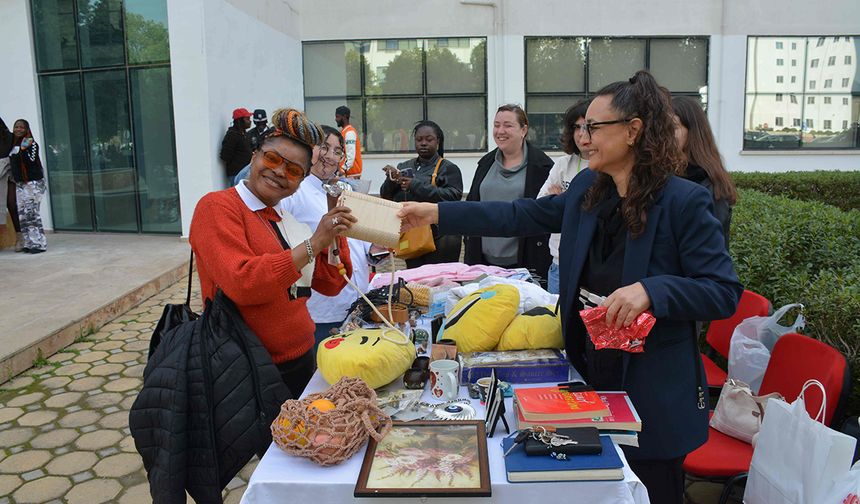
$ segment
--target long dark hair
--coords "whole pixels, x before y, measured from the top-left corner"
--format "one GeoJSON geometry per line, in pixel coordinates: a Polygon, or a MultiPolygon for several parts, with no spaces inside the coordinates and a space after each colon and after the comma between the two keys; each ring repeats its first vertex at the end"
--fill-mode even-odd
{"type": "MultiPolygon", "coordinates": [[[[684,96],[672,98],[672,103],[674,111],[682,125],[688,130],[687,139],[682,151],[689,163],[702,167],[710,180],[713,187],[715,201],[724,199],[731,205],[735,205],[737,198],[737,191],[725,167],[714,138],[707,116],[697,100],[684,96]]],[[[686,165],[682,165],[678,175],[685,175],[686,165]]]]}
{"type": "Polygon", "coordinates": [[[323,132],[323,144],[327,138],[332,135],[337,138],[342,149],[345,148],[345,142],[343,136],[340,131],[330,126],[326,125],[320,125],[323,132]]]}
{"type": "MultiPolygon", "coordinates": [[[[683,156],[674,138],[674,113],[668,96],[662,92],[654,77],[647,70],[640,70],[629,80],[612,83],[599,90],[595,96],[612,96],[611,105],[625,119],[640,118],[643,126],[632,147],[635,159],[621,211],[628,230],[633,238],[638,237],[645,229],[648,211],[652,206],[659,192],[684,162],[683,156]]],[[[585,210],[592,210],[603,200],[613,181],[609,174],[599,173],[596,180],[586,194],[583,204],[585,210]]]]}
{"type": "Polygon", "coordinates": [[[416,123],[412,131],[413,137],[417,134],[418,129],[422,127],[429,127],[433,129],[435,134],[438,139],[439,146],[437,151],[440,157],[444,157],[444,134],[441,128],[438,124],[433,121],[429,120],[423,120],[416,123]]]}
{"type": "Polygon", "coordinates": [[[563,130],[560,139],[563,151],[567,154],[574,154],[578,156],[582,153],[576,144],[573,137],[576,127],[577,120],[586,116],[587,109],[591,102],[591,98],[586,98],[580,100],[568,108],[563,118],[563,130]]]}

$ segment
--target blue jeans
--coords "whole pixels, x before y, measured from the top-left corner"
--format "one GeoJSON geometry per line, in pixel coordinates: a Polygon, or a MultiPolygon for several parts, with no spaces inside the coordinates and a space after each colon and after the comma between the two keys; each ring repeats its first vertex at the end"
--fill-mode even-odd
{"type": "Polygon", "coordinates": [[[559,270],[559,264],[553,261],[549,267],[548,274],[547,289],[549,293],[554,294],[559,294],[560,287],[559,270]]]}

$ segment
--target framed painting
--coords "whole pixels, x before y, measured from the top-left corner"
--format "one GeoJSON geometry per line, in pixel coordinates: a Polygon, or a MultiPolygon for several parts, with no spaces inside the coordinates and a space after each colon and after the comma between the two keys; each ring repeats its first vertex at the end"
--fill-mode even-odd
{"type": "Polygon", "coordinates": [[[434,421],[430,422],[394,422],[391,430],[379,443],[371,438],[365,455],[354,493],[354,497],[401,497],[405,496],[450,497],[491,497],[485,425],[482,421],[434,421]]]}

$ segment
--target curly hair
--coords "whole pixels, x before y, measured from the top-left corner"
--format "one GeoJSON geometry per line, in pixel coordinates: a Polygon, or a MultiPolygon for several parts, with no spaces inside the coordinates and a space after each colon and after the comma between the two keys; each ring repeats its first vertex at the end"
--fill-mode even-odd
{"type": "Polygon", "coordinates": [[[563,150],[567,154],[574,154],[578,156],[582,153],[576,144],[573,137],[576,130],[576,121],[580,118],[584,118],[591,101],[590,97],[578,101],[567,109],[562,121],[563,129],[559,139],[563,150]]]}
{"type": "MultiPolygon", "coordinates": [[[[635,239],[645,230],[648,212],[662,189],[672,175],[686,162],[674,138],[674,114],[669,97],[662,91],[653,76],[647,70],[640,70],[627,81],[619,81],[608,85],[597,92],[595,96],[612,96],[611,107],[620,113],[620,117],[627,119],[640,118],[643,126],[632,147],[635,159],[621,211],[628,230],[635,239]]],[[[611,177],[604,173],[599,173],[596,180],[586,193],[582,209],[591,210],[604,200],[607,192],[614,183],[611,177]]]]}
{"type": "Polygon", "coordinates": [[[321,145],[323,143],[325,136],[322,129],[308,118],[302,111],[290,108],[279,108],[273,112],[272,117],[273,131],[262,141],[264,145],[276,138],[283,137],[287,138],[297,143],[307,151],[309,161],[312,156],[313,147],[321,145]]]}

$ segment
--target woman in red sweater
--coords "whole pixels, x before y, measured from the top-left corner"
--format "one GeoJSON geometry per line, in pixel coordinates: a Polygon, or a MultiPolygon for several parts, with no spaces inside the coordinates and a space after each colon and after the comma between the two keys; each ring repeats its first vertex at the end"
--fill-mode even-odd
{"type": "Polygon", "coordinates": [[[237,306],[246,324],[253,330],[270,353],[291,393],[298,398],[316,368],[312,353],[315,326],[305,306],[312,289],[333,297],[347,284],[338,267],[327,263],[327,248],[336,238],[339,242],[340,258],[347,276],[353,275],[345,238],[338,235],[350,227],[355,220],[347,207],[336,207],[323,216],[315,232],[298,222],[287,212],[275,210],[280,200],[293,194],[310,169],[313,147],[322,143],[322,131],[301,112],[293,109],[278,109],[273,115],[274,131],[252,156],[250,177],[232,188],[207,194],[197,203],[191,225],[189,240],[198,262],[198,271],[203,298],[213,299],[217,288],[221,289],[237,306]]]}

